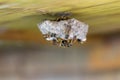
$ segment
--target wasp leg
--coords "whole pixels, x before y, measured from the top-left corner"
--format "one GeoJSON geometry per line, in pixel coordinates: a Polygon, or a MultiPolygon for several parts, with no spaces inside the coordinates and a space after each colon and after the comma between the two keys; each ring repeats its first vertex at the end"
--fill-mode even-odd
{"type": "Polygon", "coordinates": [[[68,43],[68,47],[72,46],[72,40],[69,40],[68,43]]]}
{"type": "Polygon", "coordinates": [[[59,17],[54,21],[56,21],[67,20],[69,19],[69,17],[63,16],[59,17]]]}
{"type": "Polygon", "coordinates": [[[57,40],[55,39],[52,40],[53,45],[57,45],[57,40]]]}

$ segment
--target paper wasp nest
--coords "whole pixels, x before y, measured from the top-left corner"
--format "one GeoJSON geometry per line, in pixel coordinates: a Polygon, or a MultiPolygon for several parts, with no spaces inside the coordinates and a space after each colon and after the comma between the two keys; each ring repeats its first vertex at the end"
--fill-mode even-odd
{"type": "Polygon", "coordinates": [[[72,43],[78,42],[82,42],[86,41],[86,37],[88,30],[88,25],[73,18],[71,19],[56,21],[47,20],[43,22],[38,24],[38,26],[43,35],[46,39],[46,40],[50,41],[54,44],[59,46],[68,47],[72,46],[74,44],[72,43]]]}

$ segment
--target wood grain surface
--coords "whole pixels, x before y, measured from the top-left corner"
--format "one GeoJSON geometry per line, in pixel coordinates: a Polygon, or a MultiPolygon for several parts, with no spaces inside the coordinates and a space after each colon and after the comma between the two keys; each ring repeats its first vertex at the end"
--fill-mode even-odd
{"type": "Polygon", "coordinates": [[[41,20],[52,18],[52,16],[48,15],[42,15],[48,13],[64,12],[68,12],[72,13],[72,17],[74,17],[84,22],[89,24],[90,28],[89,29],[89,34],[94,34],[109,33],[111,32],[120,30],[120,1],[118,0],[102,0],[104,1],[98,0],[68,0],[70,1],[64,0],[24,0],[0,0],[0,27],[6,27],[12,29],[37,29],[36,23],[37,25],[37,23],[43,21],[41,20]]]}

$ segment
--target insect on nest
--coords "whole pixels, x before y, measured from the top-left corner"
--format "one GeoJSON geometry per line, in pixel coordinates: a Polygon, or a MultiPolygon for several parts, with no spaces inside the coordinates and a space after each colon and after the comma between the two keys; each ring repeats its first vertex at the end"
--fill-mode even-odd
{"type": "Polygon", "coordinates": [[[74,18],[70,18],[64,13],[65,15],[60,16],[60,17],[55,20],[46,20],[38,24],[38,27],[42,33],[45,39],[52,42],[54,45],[57,45],[61,47],[68,47],[72,46],[75,42],[82,42],[86,41],[86,37],[88,30],[88,25],[74,18]]]}

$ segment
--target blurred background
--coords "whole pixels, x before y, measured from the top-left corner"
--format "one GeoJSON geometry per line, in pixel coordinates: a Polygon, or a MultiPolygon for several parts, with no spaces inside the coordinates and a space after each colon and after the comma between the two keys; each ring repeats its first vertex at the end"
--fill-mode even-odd
{"type": "Polygon", "coordinates": [[[0,0],[0,80],[120,80],[120,0],[68,0],[13,0],[0,0]],[[37,24],[46,19],[55,19],[54,13],[58,13],[59,12],[68,12],[72,13],[72,17],[73,17],[90,25],[89,30],[87,37],[87,41],[83,44],[76,44],[70,48],[61,48],[54,46],[43,38],[42,35],[37,26],[37,24]]]}

